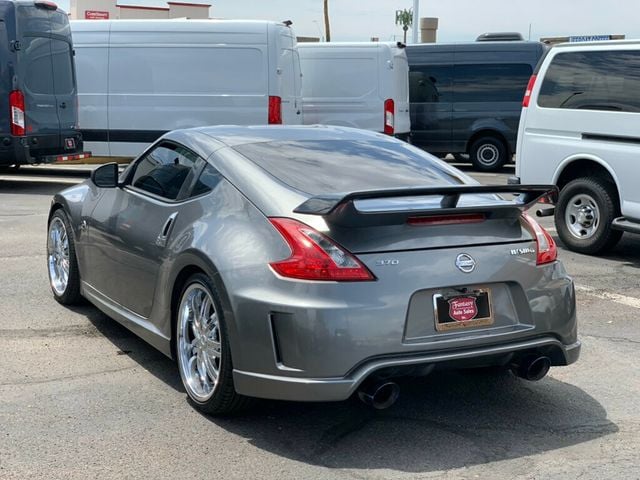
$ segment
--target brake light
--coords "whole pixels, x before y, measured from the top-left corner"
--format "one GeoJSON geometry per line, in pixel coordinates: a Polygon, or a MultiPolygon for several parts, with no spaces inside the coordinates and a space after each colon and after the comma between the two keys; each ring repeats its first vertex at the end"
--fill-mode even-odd
{"type": "Polygon", "coordinates": [[[407,224],[415,226],[436,226],[449,225],[464,224],[479,223],[485,220],[485,214],[460,214],[458,215],[440,215],[424,217],[411,217],[407,219],[407,224]]]}
{"type": "Polygon", "coordinates": [[[34,3],[36,7],[42,8],[50,10],[57,10],[58,7],[57,4],[51,1],[45,0],[38,0],[34,2],[34,3]]]}
{"type": "Polygon", "coordinates": [[[323,281],[371,281],[376,279],[372,273],[350,253],[319,232],[307,225],[296,220],[287,218],[269,218],[271,224],[277,229],[291,249],[291,255],[286,259],[270,263],[271,268],[277,273],[284,277],[306,280],[323,281]]]}
{"type": "Polygon", "coordinates": [[[536,261],[537,265],[542,265],[557,261],[557,247],[555,241],[547,231],[532,217],[528,213],[523,213],[522,216],[536,240],[536,250],[537,254],[536,261]]]}
{"type": "Polygon", "coordinates": [[[277,96],[269,96],[268,111],[268,124],[282,124],[282,118],[281,97],[277,96]]]}
{"type": "Polygon", "coordinates": [[[25,105],[23,93],[19,90],[15,90],[9,93],[10,120],[11,128],[11,134],[14,136],[25,136],[25,105]]]}
{"type": "Polygon", "coordinates": [[[394,121],[395,107],[393,99],[387,99],[384,103],[384,133],[388,135],[394,135],[394,121]]]}
{"type": "Polygon", "coordinates": [[[532,91],[534,87],[537,76],[534,73],[530,78],[528,83],[526,89],[523,100],[522,105],[525,108],[529,106],[530,99],[532,91]]]}

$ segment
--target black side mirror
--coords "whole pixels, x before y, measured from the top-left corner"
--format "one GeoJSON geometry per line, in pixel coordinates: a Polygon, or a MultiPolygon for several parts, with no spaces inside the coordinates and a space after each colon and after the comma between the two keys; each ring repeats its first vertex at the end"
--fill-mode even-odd
{"type": "Polygon", "coordinates": [[[103,188],[114,188],[118,186],[118,179],[119,175],[118,168],[118,164],[114,162],[103,165],[92,171],[90,178],[93,183],[98,187],[103,188]]]}

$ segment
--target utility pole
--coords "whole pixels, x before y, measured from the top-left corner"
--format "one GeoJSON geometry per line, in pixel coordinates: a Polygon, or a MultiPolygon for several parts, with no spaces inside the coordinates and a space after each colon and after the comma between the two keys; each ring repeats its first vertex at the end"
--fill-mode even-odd
{"type": "Polygon", "coordinates": [[[413,14],[412,37],[412,43],[418,43],[418,31],[420,27],[419,3],[419,0],[413,0],[413,14]]]}

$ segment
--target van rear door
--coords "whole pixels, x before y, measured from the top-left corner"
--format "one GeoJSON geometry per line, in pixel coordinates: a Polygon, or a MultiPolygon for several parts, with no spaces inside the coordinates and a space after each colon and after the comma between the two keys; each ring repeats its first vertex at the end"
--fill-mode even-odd
{"type": "Polygon", "coordinates": [[[410,119],[409,96],[409,67],[406,53],[404,48],[394,49],[393,64],[393,97],[395,105],[394,134],[402,134],[407,133],[411,130],[410,119]]]}
{"type": "Polygon", "coordinates": [[[281,99],[282,124],[297,125],[302,124],[301,86],[300,69],[300,62],[296,46],[296,39],[291,29],[287,27],[281,27],[278,35],[280,46],[279,50],[277,71],[279,79],[279,88],[278,95],[281,99]]]}

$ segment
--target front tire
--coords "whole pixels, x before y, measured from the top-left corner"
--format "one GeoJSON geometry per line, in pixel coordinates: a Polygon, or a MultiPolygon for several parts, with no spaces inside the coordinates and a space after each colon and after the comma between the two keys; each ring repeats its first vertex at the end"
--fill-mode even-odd
{"type": "Polygon", "coordinates": [[[219,296],[211,281],[206,275],[199,273],[190,277],[183,288],[178,309],[175,313],[175,348],[178,366],[183,385],[191,401],[203,412],[215,415],[232,413],[245,407],[249,399],[236,393],[233,381],[233,366],[225,319],[219,296]]]}
{"type": "Polygon", "coordinates": [[[486,172],[494,172],[500,169],[507,161],[507,148],[503,142],[497,138],[493,137],[484,137],[475,141],[471,146],[469,153],[471,161],[476,170],[486,172]]]}
{"type": "Polygon", "coordinates": [[[555,211],[555,222],[559,237],[568,248],[579,253],[590,254],[599,254],[614,247],[622,236],[622,232],[610,229],[614,219],[620,216],[620,208],[615,185],[605,180],[599,178],[583,177],[569,182],[561,191],[555,211]]]}
{"type": "Polygon", "coordinates": [[[73,232],[68,216],[61,208],[54,212],[49,221],[47,243],[47,267],[50,284],[55,300],[64,305],[71,305],[79,303],[81,299],[80,288],[80,276],[77,262],[73,232]]]}

